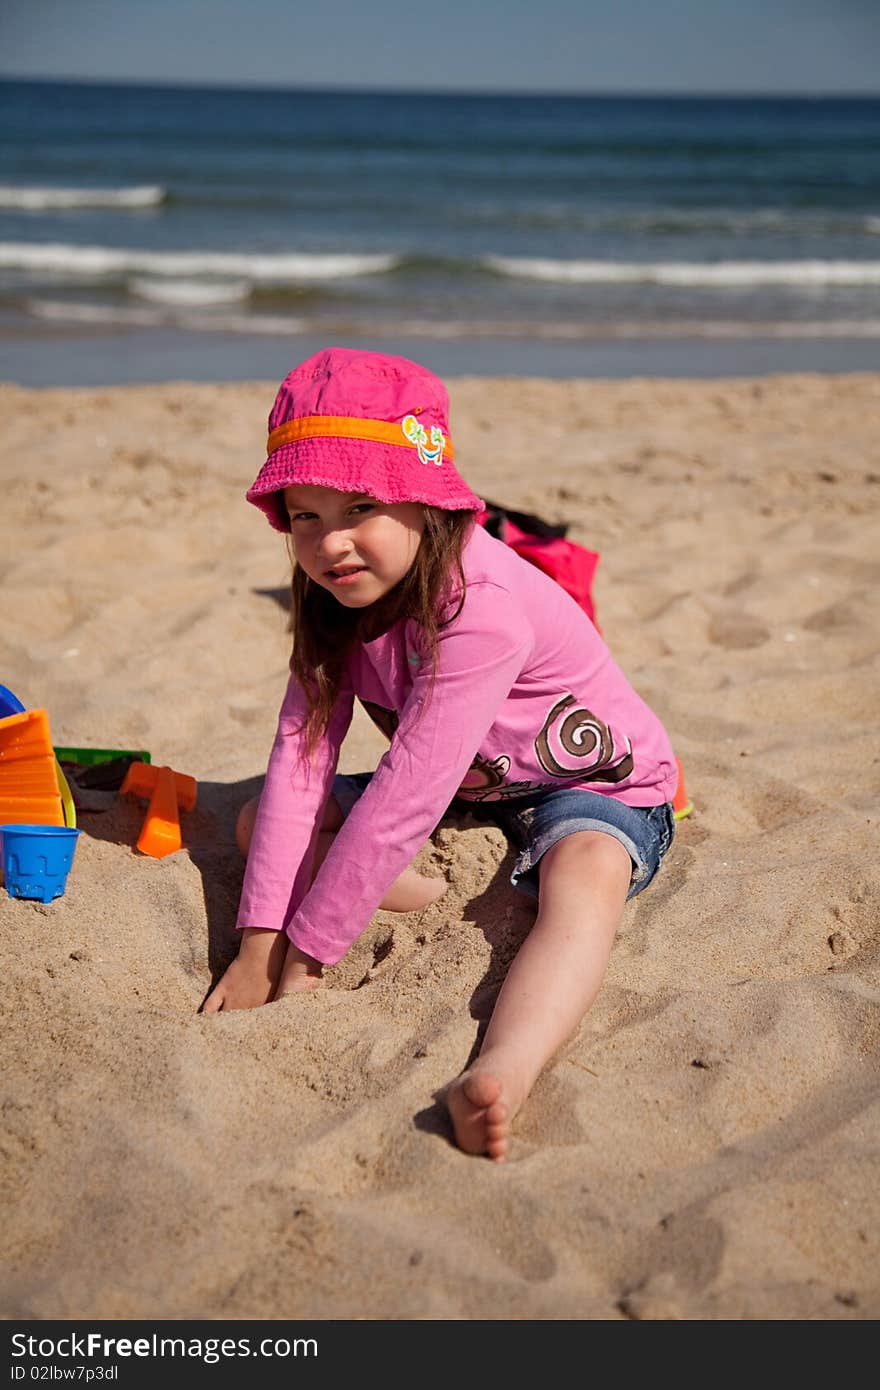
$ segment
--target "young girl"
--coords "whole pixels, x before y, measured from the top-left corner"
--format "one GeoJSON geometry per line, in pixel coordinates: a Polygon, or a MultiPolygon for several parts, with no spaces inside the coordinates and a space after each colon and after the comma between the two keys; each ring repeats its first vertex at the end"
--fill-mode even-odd
{"type": "Polygon", "coordinates": [[[338,963],[378,909],[410,912],[440,898],[447,884],[418,874],[410,864],[453,801],[497,821],[521,851],[510,882],[538,902],[536,921],[507,974],[476,1061],[443,1091],[459,1147],[503,1161],[511,1124],[542,1069],[579,1023],[598,991],[625,902],[652,880],[673,837],[674,756],[663,726],[626,681],[588,617],[561,587],[475,523],[483,505],[454,468],[445,388],[430,372],[403,358],[331,347],[307,360],[284,379],[269,421],[268,458],[247,496],[277,529],[293,534],[292,669],[261,797],[243,809],[237,835],[248,860],[239,913],[241,951],[205,1002],[205,1012],[250,1007],[319,985],[323,966],[338,963]],[[334,776],[356,695],[391,741],[374,775],[334,776]]]}

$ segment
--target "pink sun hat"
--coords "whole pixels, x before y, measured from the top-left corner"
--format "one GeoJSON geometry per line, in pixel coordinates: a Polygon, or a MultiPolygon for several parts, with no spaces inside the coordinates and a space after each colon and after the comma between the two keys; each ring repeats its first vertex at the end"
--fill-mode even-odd
{"type": "Polygon", "coordinates": [[[447,510],[484,510],[484,502],[471,491],[453,465],[454,452],[448,429],[448,396],[442,381],[427,369],[405,358],[381,353],[333,347],[320,351],[293,369],[281,384],[269,419],[268,458],[245,497],[263,511],[276,531],[289,531],[289,520],[276,495],[291,484],[322,485],[350,493],[364,493],[387,503],[420,502],[447,510]]]}

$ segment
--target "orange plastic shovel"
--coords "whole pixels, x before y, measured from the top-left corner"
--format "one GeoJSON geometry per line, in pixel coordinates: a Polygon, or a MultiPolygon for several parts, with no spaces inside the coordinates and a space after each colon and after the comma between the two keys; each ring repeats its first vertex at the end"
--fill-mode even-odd
{"type": "Polygon", "coordinates": [[[149,805],[137,846],[142,853],[155,857],[164,857],[179,850],[182,846],[179,813],[180,808],[190,811],[195,807],[197,796],[197,781],[190,776],[176,772],[169,767],[136,762],[130,766],[120,790],[120,795],[131,794],[143,799],[149,799],[149,805]]]}

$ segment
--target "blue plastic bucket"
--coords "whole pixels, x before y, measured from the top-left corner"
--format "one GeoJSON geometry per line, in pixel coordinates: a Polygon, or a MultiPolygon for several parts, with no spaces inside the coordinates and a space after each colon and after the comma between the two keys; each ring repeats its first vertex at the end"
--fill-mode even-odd
{"type": "Polygon", "coordinates": [[[61,826],[7,824],[0,826],[0,859],[6,891],[12,897],[38,899],[45,903],[64,894],[80,830],[61,826]]]}

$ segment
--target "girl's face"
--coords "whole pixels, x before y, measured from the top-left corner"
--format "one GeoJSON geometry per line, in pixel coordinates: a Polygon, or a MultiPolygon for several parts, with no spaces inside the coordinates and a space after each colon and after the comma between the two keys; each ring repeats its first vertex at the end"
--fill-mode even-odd
{"type": "Polygon", "coordinates": [[[362,493],[346,494],[326,486],[296,485],[286,488],[283,495],[290,521],[296,561],[313,581],[328,590],[347,608],[365,608],[387,594],[407,573],[417,553],[425,525],[424,508],[418,503],[386,504],[362,493]]]}

